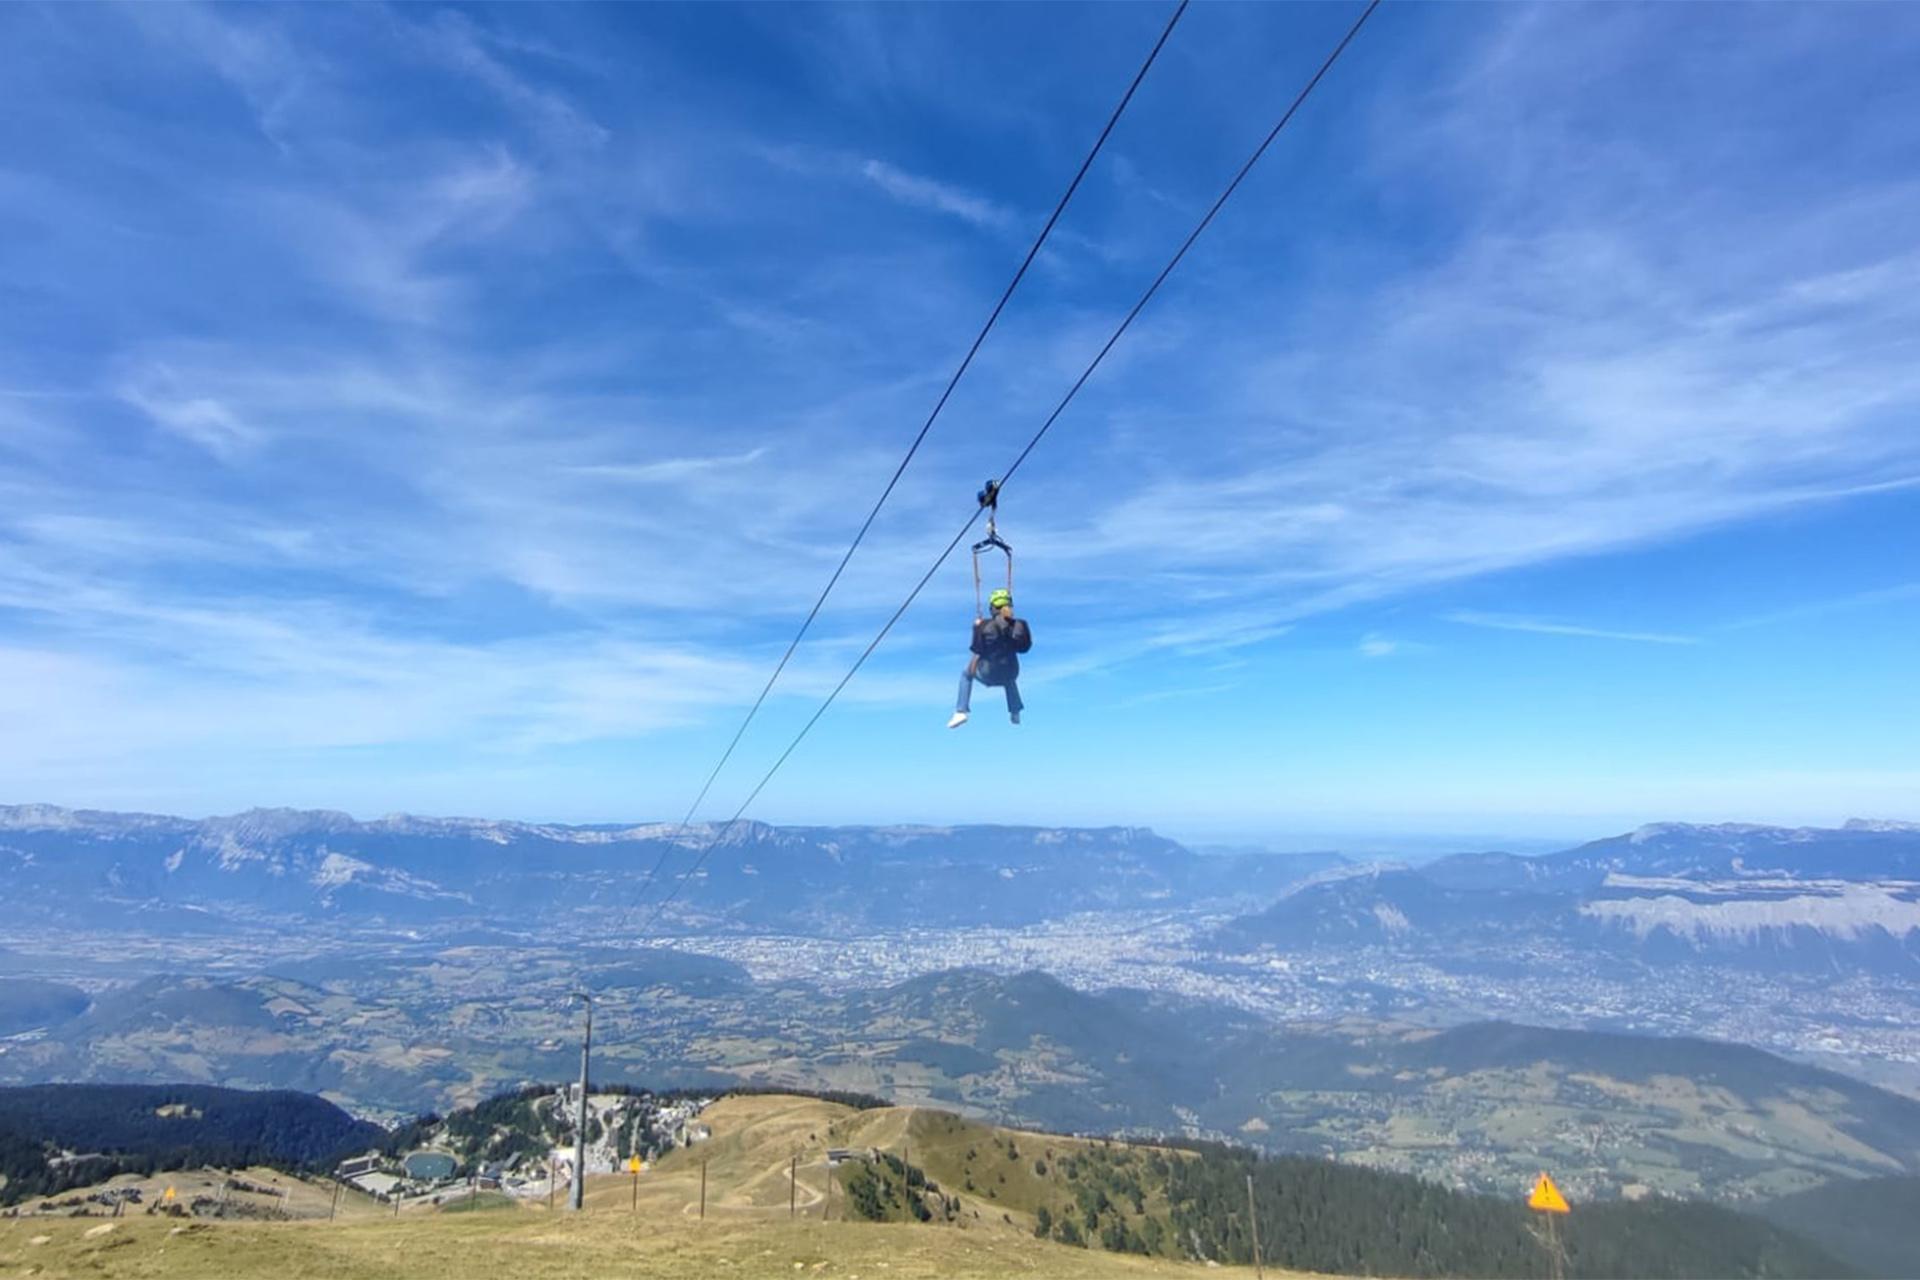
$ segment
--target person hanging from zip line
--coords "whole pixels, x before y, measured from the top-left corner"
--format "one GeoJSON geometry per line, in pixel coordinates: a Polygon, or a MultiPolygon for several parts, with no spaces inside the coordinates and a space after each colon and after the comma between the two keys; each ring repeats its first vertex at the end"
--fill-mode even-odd
{"type": "Polygon", "coordinates": [[[1023,705],[1017,686],[1019,671],[1018,655],[1030,650],[1032,641],[1028,623],[1014,616],[1010,590],[997,588],[989,598],[990,616],[975,620],[971,643],[971,657],[960,679],[956,710],[946,727],[957,728],[970,718],[970,701],[973,682],[1004,689],[1011,722],[1018,726],[1023,705]]]}

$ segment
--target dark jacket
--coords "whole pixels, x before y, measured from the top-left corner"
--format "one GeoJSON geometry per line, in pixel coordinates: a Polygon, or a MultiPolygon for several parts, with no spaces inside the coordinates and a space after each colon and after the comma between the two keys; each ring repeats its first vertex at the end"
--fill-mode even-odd
{"type": "Polygon", "coordinates": [[[1003,618],[996,615],[975,624],[970,650],[977,656],[973,670],[976,678],[989,686],[999,686],[1016,679],[1019,674],[1018,654],[1030,651],[1032,641],[1027,621],[1016,618],[1003,618]]]}

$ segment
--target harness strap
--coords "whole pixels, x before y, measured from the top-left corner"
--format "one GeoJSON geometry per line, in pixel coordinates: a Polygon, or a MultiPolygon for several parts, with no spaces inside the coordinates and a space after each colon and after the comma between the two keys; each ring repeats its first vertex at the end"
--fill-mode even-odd
{"type": "Polygon", "coordinates": [[[997,504],[1000,482],[989,478],[977,495],[978,504],[987,510],[987,537],[972,545],[972,551],[977,621],[986,617],[982,591],[982,582],[980,570],[980,557],[983,552],[995,549],[1002,551],[1006,557],[1006,589],[1011,596],[1013,585],[1013,552],[1011,546],[998,536],[996,525],[997,504]]]}
{"type": "Polygon", "coordinates": [[[981,579],[979,558],[980,548],[977,544],[973,549],[973,578],[976,600],[976,622],[985,618],[981,587],[981,579]]]}

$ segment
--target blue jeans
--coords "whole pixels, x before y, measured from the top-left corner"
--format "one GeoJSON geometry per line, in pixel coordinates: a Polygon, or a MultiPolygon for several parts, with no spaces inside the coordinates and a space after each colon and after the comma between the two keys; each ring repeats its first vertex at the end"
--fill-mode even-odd
{"type": "MultiPolygon", "coordinates": [[[[970,661],[960,678],[956,711],[970,713],[970,701],[972,685],[978,678],[975,674],[975,664],[970,661]]],[[[1009,679],[1003,684],[1009,713],[1018,715],[1023,709],[1023,703],[1018,692],[1017,681],[1009,679]]]]}

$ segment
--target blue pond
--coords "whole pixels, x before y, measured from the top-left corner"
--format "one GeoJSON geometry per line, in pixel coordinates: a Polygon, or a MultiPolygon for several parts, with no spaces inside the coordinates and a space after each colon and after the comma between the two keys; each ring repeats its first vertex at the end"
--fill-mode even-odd
{"type": "Polygon", "coordinates": [[[402,1163],[408,1177],[421,1181],[433,1181],[449,1177],[453,1174],[456,1164],[454,1157],[443,1152],[417,1151],[406,1156],[402,1163]]]}

